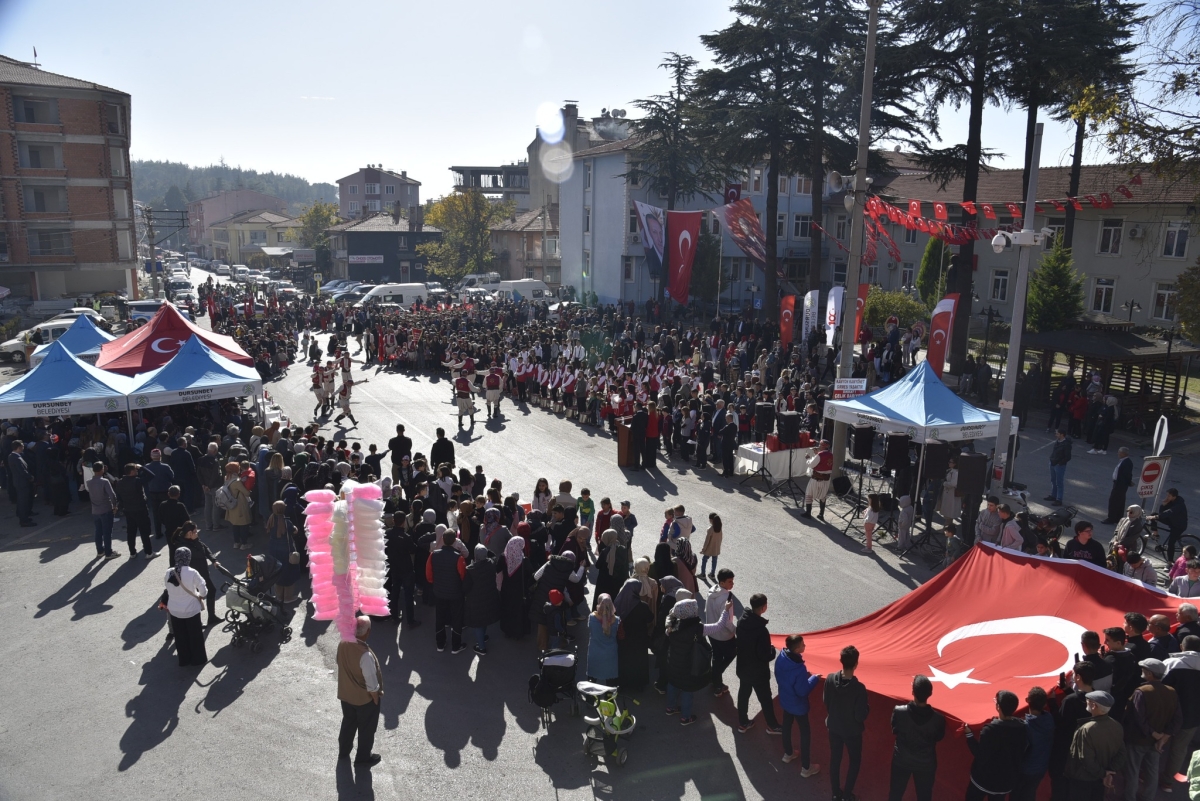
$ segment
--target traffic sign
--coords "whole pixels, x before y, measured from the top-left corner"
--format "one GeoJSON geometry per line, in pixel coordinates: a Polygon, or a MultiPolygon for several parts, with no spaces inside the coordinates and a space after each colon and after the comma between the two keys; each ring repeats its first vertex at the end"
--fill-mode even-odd
{"type": "Polygon", "coordinates": [[[1156,425],[1153,441],[1153,454],[1156,456],[1161,456],[1165,447],[1166,442],[1168,435],[1168,422],[1166,416],[1162,415],[1159,419],[1156,425]]]}
{"type": "Polygon", "coordinates": [[[1158,494],[1159,489],[1165,477],[1171,460],[1171,456],[1149,456],[1144,458],[1144,463],[1139,478],[1137,492],[1139,497],[1143,498],[1152,497],[1158,494]]]}

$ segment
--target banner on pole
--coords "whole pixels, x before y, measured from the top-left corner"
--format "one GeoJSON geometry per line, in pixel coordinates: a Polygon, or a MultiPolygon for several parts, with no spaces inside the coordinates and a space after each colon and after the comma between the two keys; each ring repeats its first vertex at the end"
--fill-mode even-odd
{"type": "Polygon", "coordinates": [[[723,206],[719,210],[731,237],[741,250],[754,261],[761,265],[766,265],[766,247],[765,236],[750,198],[744,198],[723,206]]]}
{"type": "Polygon", "coordinates": [[[854,334],[857,340],[858,332],[862,330],[865,308],[865,304],[870,288],[870,283],[860,283],[858,286],[854,334]]]}
{"type": "Polygon", "coordinates": [[[827,300],[825,326],[827,347],[833,347],[835,338],[836,330],[841,323],[842,300],[844,287],[836,286],[830,289],[827,300]]]}
{"type": "Polygon", "coordinates": [[[818,328],[819,310],[818,312],[819,296],[819,290],[811,290],[804,297],[802,317],[802,341],[807,343],[813,331],[818,328]]]}
{"type": "Polygon", "coordinates": [[[794,295],[788,295],[781,299],[780,316],[780,337],[782,346],[786,349],[790,345],[793,340],[795,302],[796,299],[794,295]]]}
{"type": "Polygon", "coordinates": [[[952,329],[957,302],[959,298],[958,293],[949,293],[936,306],[932,315],[930,339],[927,354],[927,360],[934,372],[940,378],[943,372],[948,344],[952,329]]]}

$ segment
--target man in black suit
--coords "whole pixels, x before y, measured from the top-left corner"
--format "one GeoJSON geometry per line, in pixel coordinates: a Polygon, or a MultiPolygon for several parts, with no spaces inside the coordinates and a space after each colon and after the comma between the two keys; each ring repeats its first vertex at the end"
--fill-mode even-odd
{"type": "Polygon", "coordinates": [[[21,526],[28,527],[36,525],[31,518],[34,490],[34,480],[24,456],[24,443],[17,438],[12,445],[12,450],[7,457],[8,478],[15,490],[16,498],[16,510],[18,519],[21,526]]]}
{"type": "Polygon", "coordinates": [[[642,470],[641,457],[645,447],[646,431],[648,423],[648,414],[645,407],[642,403],[637,403],[635,412],[630,419],[630,469],[637,470],[642,470]]]}
{"type": "Polygon", "coordinates": [[[1118,451],[1118,463],[1113,473],[1113,483],[1108,502],[1108,516],[1102,523],[1111,525],[1117,523],[1125,514],[1126,499],[1127,491],[1133,484],[1133,476],[1134,464],[1129,455],[1129,448],[1121,447],[1118,451]]]}

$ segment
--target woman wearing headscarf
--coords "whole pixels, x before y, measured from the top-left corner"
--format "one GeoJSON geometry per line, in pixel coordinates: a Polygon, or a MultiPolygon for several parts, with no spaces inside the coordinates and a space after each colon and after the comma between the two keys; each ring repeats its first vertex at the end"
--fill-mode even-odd
{"type": "Polygon", "coordinates": [[[676,577],[681,581],[684,587],[694,594],[697,592],[697,582],[695,573],[698,561],[691,548],[690,540],[679,537],[676,554],[672,560],[674,564],[676,577]]]}
{"type": "MultiPolygon", "coordinates": [[[[170,561],[174,564],[176,551],[182,546],[191,550],[192,558],[189,564],[201,577],[208,587],[215,587],[209,571],[209,563],[216,560],[206,544],[199,539],[199,532],[195,523],[188,521],[176,530],[169,539],[170,561]]],[[[207,625],[212,626],[221,622],[215,612],[216,592],[209,592],[205,599],[208,612],[207,625]]]]}
{"type": "Polygon", "coordinates": [[[625,581],[615,601],[614,610],[621,622],[617,641],[618,684],[621,690],[627,692],[641,692],[649,682],[649,656],[650,634],[654,619],[650,608],[642,594],[642,584],[637,578],[630,578],[625,581]]]}
{"type": "Polygon", "coordinates": [[[732,601],[727,601],[719,621],[712,624],[703,624],[699,617],[698,605],[696,599],[678,599],[667,619],[666,630],[667,715],[681,713],[680,724],[686,726],[695,722],[692,706],[693,693],[709,686],[711,679],[711,659],[704,660],[698,664],[694,657],[696,642],[704,643],[703,638],[724,631],[732,631],[735,627],[732,617],[732,601]]]}
{"type": "MultiPolygon", "coordinates": [[[[528,605],[533,583],[528,563],[525,557],[525,539],[520,534],[509,539],[500,560],[500,627],[505,636],[515,639],[519,639],[529,633],[528,605]]],[[[523,526],[528,529],[528,523],[520,523],[517,531],[523,526]]]]}
{"type": "Polygon", "coordinates": [[[589,636],[587,658],[587,675],[590,681],[606,685],[613,685],[618,677],[618,628],[621,621],[616,614],[613,599],[608,593],[600,595],[595,609],[589,617],[588,622],[589,636]]]}
{"type": "Polygon", "coordinates": [[[598,603],[601,596],[606,594],[611,597],[616,597],[629,573],[628,561],[628,552],[624,546],[620,544],[617,531],[611,528],[604,531],[601,537],[599,553],[597,559],[598,572],[594,592],[594,606],[598,603]]]}
{"type": "Polygon", "coordinates": [[[188,547],[180,547],[176,551],[174,568],[169,568],[164,578],[164,597],[160,603],[170,614],[179,666],[203,666],[207,661],[203,629],[200,619],[208,589],[206,582],[196,570],[190,567],[191,551],[188,547]]]}
{"type": "Polygon", "coordinates": [[[633,578],[639,581],[642,587],[641,595],[652,612],[652,616],[656,616],[659,596],[659,584],[649,576],[651,565],[650,560],[643,556],[634,563],[633,578]]]}
{"type": "Polygon", "coordinates": [[[659,581],[660,595],[651,636],[651,647],[656,659],[656,665],[658,669],[658,675],[654,686],[661,692],[665,693],[667,685],[666,664],[667,647],[666,634],[666,623],[668,615],[675,604],[679,593],[685,593],[685,597],[692,597],[691,593],[685,589],[679,579],[670,574],[659,581]]]}
{"type": "Polygon", "coordinates": [[[624,517],[620,513],[615,513],[610,517],[608,526],[617,532],[618,536],[618,542],[626,548],[627,554],[630,550],[632,532],[627,530],[624,517]]]}
{"type": "Polygon", "coordinates": [[[477,654],[487,655],[487,627],[500,620],[500,597],[498,585],[499,562],[488,550],[486,546],[481,543],[475,546],[473,562],[467,566],[463,582],[464,602],[463,625],[476,630],[476,644],[473,648],[477,654]]]}
{"type": "MultiPolygon", "coordinates": [[[[485,546],[494,556],[498,557],[504,553],[507,543],[511,537],[510,530],[501,524],[501,511],[493,507],[485,510],[483,525],[479,532],[479,543],[485,546]]],[[[473,504],[464,503],[464,506],[470,505],[473,512],[473,504]]]]}
{"type": "Polygon", "coordinates": [[[287,515],[287,506],[283,500],[273,502],[271,512],[265,524],[265,531],[267,538],[267,554],[277,560],[281,566],[275,582],[275,594],[280,603],[289,603],[298,600],[298,594],[293,592],[293,597],[289,598],[289,591],[301,577],[303,570],[300,565],[300,554],[293,537],[295,526],[287,515]]]}
{"type": "MultiPolygon", "coordinates": [[[[1135,504],[1129,506],[1125,515],[1118,523],[1112,541],[1114,548],[1118,546],[1124,547],[1127,552],[1135,550],[1145,525],[1142,508],[1135,504]]],[[[1118,570],[1123,569],[1124,564],[1117,565],[1118,570]]]]}
{"type": "Polygon", "coordinates": [[[661,542],[656,545],[653,564],[650,569],[649,576],[656,581],[660,581],[665,577],[670,576],[674,576],[676,571],[672,559],[671,547],[669,543],[661,542]]]}

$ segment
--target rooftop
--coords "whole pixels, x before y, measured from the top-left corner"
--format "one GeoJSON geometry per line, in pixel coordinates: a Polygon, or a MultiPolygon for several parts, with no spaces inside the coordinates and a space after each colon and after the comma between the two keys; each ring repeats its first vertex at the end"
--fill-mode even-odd
{"type": "MultiPolygon", "coordinates": [[[[491,227],[493,231],[508,231],[515,232],[530,231],[541,232],[543,227],[542,218],[542,208],[521,212],[491,227]]],[[[557,232],[559,222],[558,207],[555,203],[549,207],[546,223],[546,230],[557,232]]]]}
{"type": "MultiPolygon", "coordinates": [[[[1022,347],[1030,350],[1055,352],[1083,357],[1089,360],[1123,363],[1152,363],[1164,360],[1167,355],[1168,345],[1166,341],[1119,330],[1096,330],[1073,328],[1061,331],[1038,333],[1027,332],[1022,337],[1022,347]]],[[[1199,355],[1200,351],[1176,339],[1171,348],[1172,357],[1199,355]]]]}
{"type": "Polygon", "coordinates": [[[420,186],[422,183],[403,174],[395,172],[375,166],[368,165],[361,168],[354,173],[337,180],[337,184],[356,178],[362,172],[369,170],[374,170],[379,172],[383,176],[387,176],[404,183],[420,186]]]}
{"type": "Polygon", "coordinates": [[[46,71],[34,66],[30,63],[0,55],[0,83],[21,85],[92,90],[127,95],[125,92],[98,84],[46,71]]]}
{"type": "MultiPolygon", "coordinates": [[[[327,231],[340,232],[384,232],[406,233],[410,231],[408,219],[400,218],[397,222],[389,213],[381,212],[365,218],[340,223],[327,229],[327,231]]],[[[441,229],[428,225],[424,225],[420,232],[441,233],[441,229]]]]}
{"type": "Polygon", "coordinates": [[[292,217],[268,210],[259,209],[240,212],[211,224],[209,228],[230,225],[249,223],[273,225],[279,223],[293,221],[292,217]]]}

